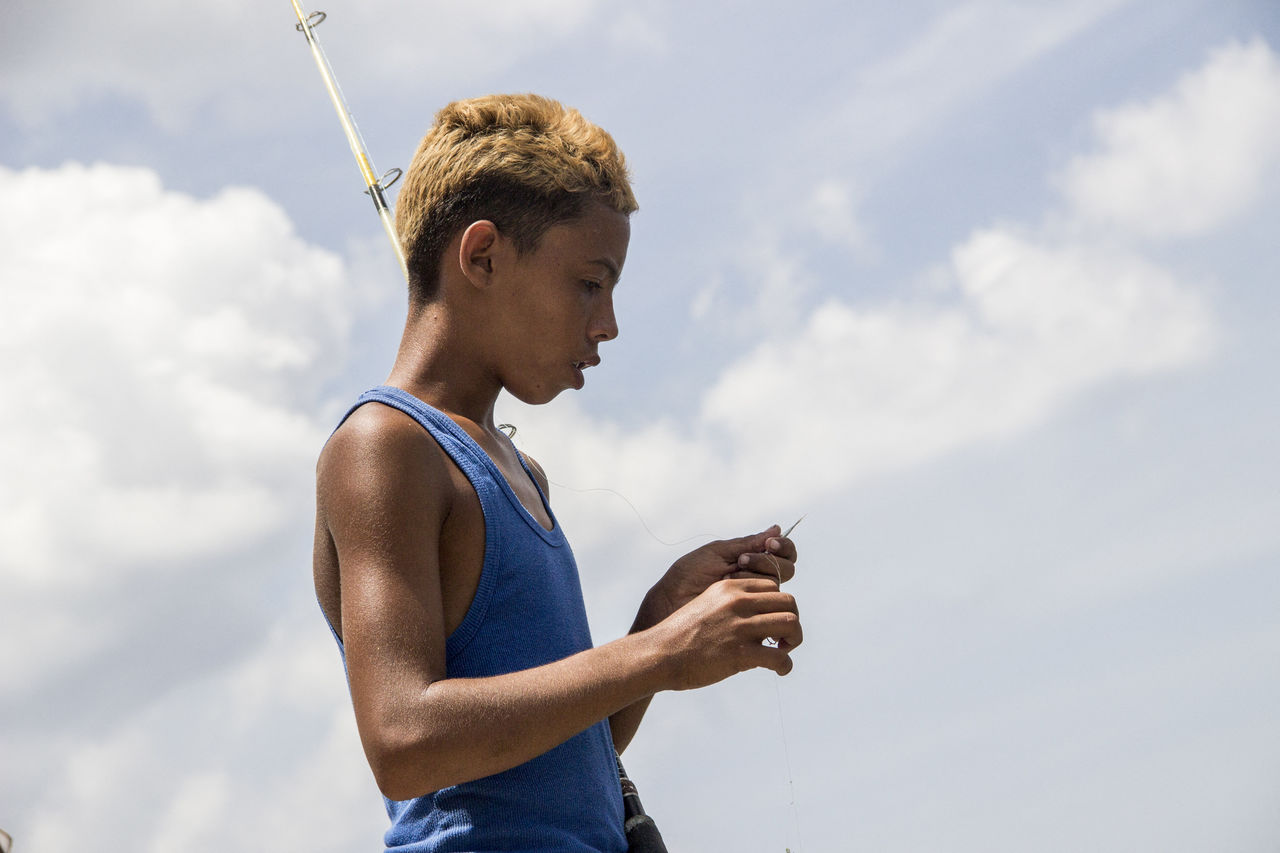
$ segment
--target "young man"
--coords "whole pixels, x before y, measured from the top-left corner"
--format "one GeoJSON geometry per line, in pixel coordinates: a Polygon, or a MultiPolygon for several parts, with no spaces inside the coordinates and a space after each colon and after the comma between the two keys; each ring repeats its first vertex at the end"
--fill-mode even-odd
{"type": "Polygon", "coordinates": [[[778,586],[794,574],[795,548],[778,530],[709,544],[678,560],[647,593],[628,637],[593,648],[573,557],[547,501],[547,479],[534,461],[521,456],[494,423],[494,404],[501,390],[536,405],[583,384],[583,369],[599,363],[598,347],[618,335],[612,297],[629,247],[629,214],[637,209],[621,154],[608,134],[558,103],[535,96],[494,96],[450,105],[440,112],[410,165],[397,207],[397,223],[410,268],[410,308],[402,342],[387,384],[361,396],[319,457],[314,573],[320,604],[342,649],[361,740],[392,820],[385,846],[398,851],[624,851],[623,813],[614,754],[631,741],[651,696],[662,690],[699,688],[756,666],[786,674],[802,634],[794,600],[778,586]]]}

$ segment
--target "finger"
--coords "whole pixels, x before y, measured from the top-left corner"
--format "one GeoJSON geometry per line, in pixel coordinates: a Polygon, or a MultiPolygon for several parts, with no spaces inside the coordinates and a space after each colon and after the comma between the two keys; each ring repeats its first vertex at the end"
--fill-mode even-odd
{"type": "Polygon", "coordinates": [[[786,675],[793,670],[793,662],[788,652],[782,649],[761,645],[748,650],[744,657],[746,661],[751,667],[769,669],[780,675],[786,675]]]}
{"type": "MultiPolygon", "coordinates": [[[[749,599],[760,594],[764,594],[789,595],[778,592],[776,576],[762,575],[751,573],[741,573],[744,577],[736,578],[727,576],[716,584],[731,592],[739,594],[746,593],[742,598],[749,599]]],[[[752,605],[751,612],[758,612],[756,606],[752,605]]]]}
{"type": "Polygon", "coordinates": [[[779,586],[779,581],[778,576],[775,572],[771,571],[759,573],[745,570],[739,570],[726,575],[726,579],[757,579],[769,581],[776,590],[779,586]]]}
{"type": "Polygon", "coordinates": [[[768,614],[790,614],[798,617],[798,605],[794,596],[777,589],[776,583],[772,583],[767,590],[755,591],[748,598],[746,604],[750,612],[757,615],[768,614]]]}
{"type": "Polygon", "coordinates": [[[785,651],[789,651],[794,649],[803,643],[803,628],[798,619],[787,626],[787,630],[780,632],[783,636],[777,636],[773,637],[775,647],[785,651]]]}
{"type": "Polygon", "coordinates": [[[791,539],[780,536],[771,536],[766,539],[764,549],[766,552],[779,558],[795,562],[797,555],[797,549],[795,543],[791,539]]]}
{"type": "Polygon", "coordinates": [[[779,589],[776,580],[751,576],[738,579],[727,578],[717,583],[721,595],[727,594],[722,602],[740,617],[749,619],[753,617],[772,614],[787,614],[792,618],[798,618],[798,605],[794,596],[779,589]]]}
{"type": "Polygon", "coordinates": [[[795,648],[798,643],[793,643],[787,640],[777,640],[775,639],[771,645],[773,647],[789,653],[795,648]]]}
{"type": "Polygon", "coordinates": [[[774,524],[765,530],[758,533],[731,539],[719,540],[709,543],[707,547],[711,548],[729,562],[733,562],[739,554],[746,553],[764,552],[766,548],[766,542],[771,538],[778,538],[781,533],[781,525],[774,524]]]}
{"type": "Polygon", "coordinates": [[[779,582],[785,582],[793,578],[795,574],[795,564],[792,560],[776,556],[770,553],[746,553],[739,555],[736,564],[737,570],[770,577],[779,582]]]}
{"type": "Polygon", "coordinates": [[[750,630],[752,638],[762,642],[772,640],[774,644],[786,648],[795,648],[803,642],[803,631],[798,614],[784,611],[758,615],[752,618],[750,630]]]}

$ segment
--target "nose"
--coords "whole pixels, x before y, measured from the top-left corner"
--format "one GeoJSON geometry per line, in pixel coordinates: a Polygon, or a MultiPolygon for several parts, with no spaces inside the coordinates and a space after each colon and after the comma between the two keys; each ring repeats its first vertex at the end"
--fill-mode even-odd
{"type": "Polygon", "coordinates": [[[595,342],[603,342],[615,339],[619,333],[616,317],[613,305],[612,293],[600,300],[597,310],[593,314],[589,337],[595,342]]]}

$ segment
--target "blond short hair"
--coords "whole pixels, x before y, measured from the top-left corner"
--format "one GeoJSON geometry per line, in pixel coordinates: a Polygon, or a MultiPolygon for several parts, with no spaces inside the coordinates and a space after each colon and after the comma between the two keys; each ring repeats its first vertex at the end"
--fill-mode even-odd
{"type": "Polygon", "coordinates": [[[487,218],[522,252],[532,251],[549,226],[578,218],[593,198],[626,215],[638,210],[624,158],[611,136],[574,110],[541,95],[494,95],[451,103],[439,111],[415,153],[396,204],[396,225],[408,262],[411,305],[427,302],[435,296],[443,252],[457,232],[472,222],[487,218]]]}

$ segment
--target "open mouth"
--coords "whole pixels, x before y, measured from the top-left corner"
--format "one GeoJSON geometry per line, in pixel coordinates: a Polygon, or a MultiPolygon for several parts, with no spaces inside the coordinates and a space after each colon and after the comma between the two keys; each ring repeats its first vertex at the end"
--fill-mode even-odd
{"type": "Polygon", "coordinates": [[[584,369],[600,364],[600,359],[598,355],[595,355],[585,360],[573,362],[572,365],[573,372],[575,376],[574,387],[581,389],[584,385],[585,380],[583,375],[584,369]]]}

